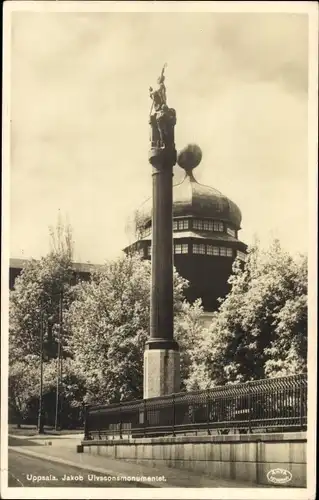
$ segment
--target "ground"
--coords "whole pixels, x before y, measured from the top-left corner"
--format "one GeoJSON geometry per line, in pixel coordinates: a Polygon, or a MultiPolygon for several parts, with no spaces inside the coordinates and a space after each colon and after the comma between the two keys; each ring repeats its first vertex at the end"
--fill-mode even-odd
{"type": "MultiPolygon", "coordinates": [[[[69,466],[66,467],[63,463],[56,463],[42,458],[23,455],[13,449],[9,449],[8,458],[8,486],[11,487],[102,487],[146,487],[142,484],[116,480],[108,481],[109,476],[83,469],[69,466]],[[104,480],[97,480],[103,476],[104,480]]],[[[27,438],[21,442],[21,440],[13,437],[9,437],[9,446],[30,446],[30,442],[27,438]]],[[[38,445],[32,442],[32,446],[44,446],[38,445]]]]}
{"type": "MultiPolygon", "coordinates": [[[[156,487],[162,488],[173,487],[218,488],[243,488],[256,487],[255,484],[235,480],[209,477],[194,471],[150,463],[138,463],[90,453],[86,448],[83,453],[77,453],[77,447],[83,438],[83,432],[76,434],[53,435],[48,433],[44,435],[9,435],[8,447],[8,487],[28,487],[89,487],[132,487],[156,487]],[[70,477],[65,479],[65,473],[70,477]],[[39,481],[37,476],[41,477],[39,481]],[[126,478],[121,480],[117,478],[126,478]]],[[[29,429],[28,432],[35,432],[35,429],[29,429]]]]}

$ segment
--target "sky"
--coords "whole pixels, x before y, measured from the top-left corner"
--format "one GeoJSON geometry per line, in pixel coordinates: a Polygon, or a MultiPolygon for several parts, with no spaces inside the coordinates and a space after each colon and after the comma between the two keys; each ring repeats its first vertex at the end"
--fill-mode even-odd
{"type": "MultiPolygon", "coordinates": [[[[221,191],[240,207],[242,214],[241,240],[250,245],[256,235],[264,246],[274,237],[279,238],[284,248],[293,253],[307,251],[308,241],[307,105],[308,101],[308,28],[307,15],[280,13],[198,13],[20,12],[13,12],[11,17],[10,136],[10,258],[39,258],[49,250],[49,226],[57,224],[58,214],[72,225],[76,261],[98,263],[119,255],[124,247],[133,241],[127,227],[133,213],[151,193],[151,167],[148,161],[149,136],[148,119],[151,103],[147,89],[154,84],[165,61],[168,104],[178,112],[175,134],[177,150],[196,142],[204,152],[202,162],[194,172],[196,179],[221,191]]],[[[177,166],[174,170],[174,182],[180,182],[184,172],[177,166]]]]}

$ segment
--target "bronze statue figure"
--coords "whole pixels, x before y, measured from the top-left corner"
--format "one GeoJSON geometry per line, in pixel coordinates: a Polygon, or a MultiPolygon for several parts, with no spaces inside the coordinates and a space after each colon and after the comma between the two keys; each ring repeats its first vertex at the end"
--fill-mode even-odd
{"type": "Polygon", "coordinates": [[[167,65],[165,63],[161,72],[160,76],[157,80],[158,87],[155,91],[151,86],[149,89],[150,93],[150,97],[153,99],[152,106],[150,113],[151,114],[154,106],[155,112],[160,110],[162,106],[162,105],[166,105],[166,91],[165,82],[164,84],[165,79],[164,72],[167,65]]]}
{"type": "Polygon", "coordinates": [[[167,101],[164,71],[165,71],[166,63],[164,64],[161,74],[157,80],[158,86],[155,90],[150,86],[150,96],[152,100],[152,105],[150,113],[150,118],[149,122],[151,126],[151,143],[153,148],[166,149],[175,149],[174,136],[174,127],[176,123],[176,113],[174,109],[167,106],[167,101]]]}

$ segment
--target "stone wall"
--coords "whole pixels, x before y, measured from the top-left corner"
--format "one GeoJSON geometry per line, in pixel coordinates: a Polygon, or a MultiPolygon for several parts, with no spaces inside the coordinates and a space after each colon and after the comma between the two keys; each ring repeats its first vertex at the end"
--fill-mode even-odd
{"type": "Polygon", "coordinates": [[[156,466],[174,467],[199,472],[210,477],[244,481],[259,485],[273,485],[267,478],[267,474],[274,469],[284,469],[291,473],[291,480],[281,486],[290,487],[306,487],[306,432],[297,432],[295,433],[253,434],[244,434],[213,436],[183,436],[154,438],[120,439],[95,442],[83,440],[84,452],[111,457],[117,459],[156,466]]]}

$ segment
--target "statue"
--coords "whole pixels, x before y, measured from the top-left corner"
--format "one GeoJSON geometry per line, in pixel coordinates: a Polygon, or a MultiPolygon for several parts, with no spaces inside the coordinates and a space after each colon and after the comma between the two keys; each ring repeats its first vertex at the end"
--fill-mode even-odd
{"type": "Polygon", "coordinates": [[[160,77],[157,79],[158,87],[154,90],[151,86],[149,90],[152,101],[152,105],[150,113],[150,118],[149,122],[151,126],[151,139],[152,148],[165,149],[175,149],[174,136],[174,127],[176,123],[176,113],[174,109],[167,106],[167,101],[164,71],[165,71],[166,63],[163,68],[160,77]]]}
{"type": "Polygon", "coordinates": [[[165,63],[162,70],[160,77],[157,80],[158,86],[157,90],[153,90],[152,86],[149,88],[150,94],[150,96],[153,100],[150,115],[152,112],[152,110],[154,106],[155,112],[160,110],[162,106],[162,105],[166,105],[166,91],[165,82],[164,84],[165,79],[164,72],[166,67],[166,63],[165,63]]]}

